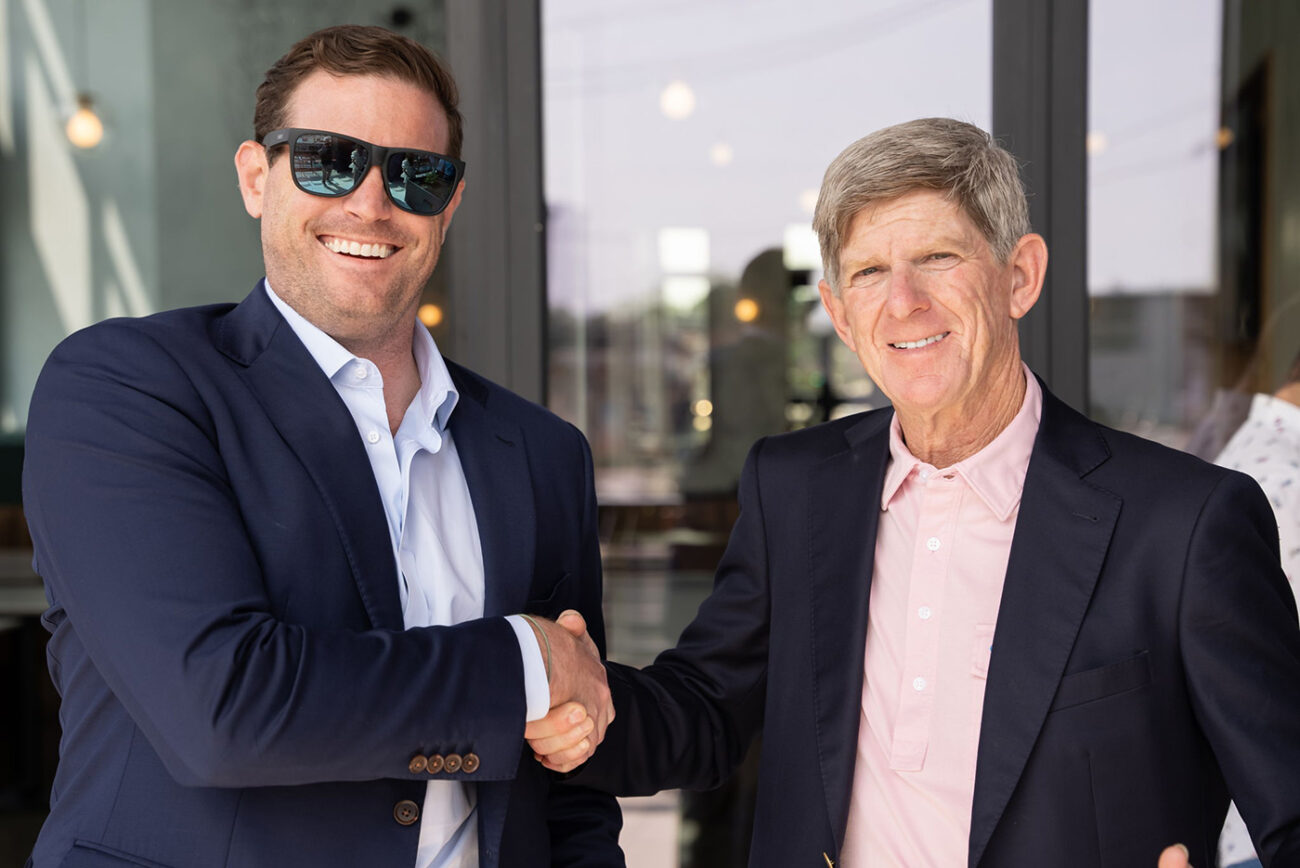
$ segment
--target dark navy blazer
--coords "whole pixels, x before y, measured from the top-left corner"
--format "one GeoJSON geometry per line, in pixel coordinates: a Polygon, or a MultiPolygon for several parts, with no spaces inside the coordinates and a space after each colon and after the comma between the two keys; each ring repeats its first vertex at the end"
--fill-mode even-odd
{"type": "Polygon", "coordinates": [[[420,824],[399,824],[395,807],[408,799],[421,807],[429,772],[411,770],[414,755],[475,754],[479,767],[432,776],[476,783],[481,863],[483,867],[620,865],[618,805],[607,795],[557,786],[523,748],[524,687],[517,639],[503,615],[526,611],[553,617],[568,606],[581,610],[602,649],[601,580],[590,453],[580,432],[549,413],[449,362],[460,400],[449,421],[475,507],[486,576],[485,619],[452,626],[403,630],[393,552],[379,494],[353,419],[332,386],[259,286],[245,301],[101,323],[71,336],[53,352],[36,386],[27,430],[23,501],[48,594],[49,669],[62,698],[63,739],[50,812],[33,855],[35,866],[413,867],[420,824]]]}
{"type": "MultiPolygon", "coordinates": [[[[1279,565],[1276,521],[1254,480],[1087,420],[1045,391],[1041,423],[1025,481],[994,638],[979,740],[968,864],[973,866],[1128,866],[1153,868],[1164,845],[1184,842],[1198,868],[1211,867],[1231,790],[1267,865],[1300,866],[1300,636],[1294,599],[1279,565]]],[[[609,664],[618,714],[603,745],[575,780],[636,795],[669,786],[708,787],[726,777],[761,728],[762,758],[750,865],[768,868],[826,868],[843,843],[858,742],[868,604],[892,410],[881,410],[761,441],[752,450],[740,482],[741,512],[710,597],[674,648],[643,672],[609,664]]]]}

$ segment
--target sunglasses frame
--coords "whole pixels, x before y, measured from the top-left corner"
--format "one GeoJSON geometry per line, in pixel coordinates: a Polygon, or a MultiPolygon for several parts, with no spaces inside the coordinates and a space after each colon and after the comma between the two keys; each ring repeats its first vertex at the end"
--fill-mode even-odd
{"type": "Polygon", "coordinates": [[[430,157],[451,163],[455,169],[455,174],[451,187],[451,193],[438,209],[433,211],[417,211],[396,197],[386,180],[381,179],[383,187],[390,201],[401,210],[420,216],[436,216],[446,209],[463,179],[466,165],[462,160],[436,152],[413,148],[379,146],[352,136],[332,131],[301,128],[284,128],[271,131],[265,136],[261,143],[266,150],[283,145],[289,147],[290,173],[296,187],[306,194],[326,198],[339,198],[349,195],[359,187],[372,168],[384,166],[390,154],[407,153],[430,157]],[[364,171],[351,189],[337,193],[323,192],[308,189],[300,182],[292,164],[293,152],[299,138],[304,135],[317,135],[330,136],[360,145],[366,149],[367,161],[364,171]]]}

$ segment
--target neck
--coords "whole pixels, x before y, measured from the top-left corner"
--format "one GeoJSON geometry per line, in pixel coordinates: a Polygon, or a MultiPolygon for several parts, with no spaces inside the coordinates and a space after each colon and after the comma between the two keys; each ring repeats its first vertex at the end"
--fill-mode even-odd
{"type": "Polygon", "coordinates": [[[384,398],[390,433],[395,433],[421,386],[419,371],[414,355],[412,338],[414,325],[405,332],[406,340],[388,339],[376,341],[339,341],[345,348],[356,356],[368,359],[376,365],[383,380],[384,398]]]}
{"type": "Polygon", "coordinates": [[[905,444],[916,458],[939,469],[948,467],[978,452],[994,440],[1013,420],[1023,405],[1027,387],[1024,373],[1017,360],[1014,373],[1005,380],[1007,387],[976,397],[981,402],[977,410],[968,413],[968,407],[958,407],[934,414],[910,413],[896,409],[905,444]]]}
{"type": "Polygon", "coordinates": [[[1278,391],[1274,393],[1274,397],[1300,407],[1300,382],[1292,382],[1281,387],[1278,391]]]}

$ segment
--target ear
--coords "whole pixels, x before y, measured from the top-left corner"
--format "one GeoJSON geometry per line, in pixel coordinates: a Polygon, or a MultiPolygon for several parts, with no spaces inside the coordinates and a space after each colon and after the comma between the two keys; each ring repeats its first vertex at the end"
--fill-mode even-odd
{"type": "Polygon", "coordinates": [[[442,212],[438,215],[441,221],[441,239],[444,241],[453,216],[461,201],[465,185],[465,181],[461,179],[451,199],[442,212]]]}
{"type": "Polygon", "coordinates": [[[266,149],[255,141],[247,140],[242,143],[237,150],[234,159],[241,196],[247,213],[254,218],[261,218],[263,209],[264,188],[269,171],[266,149]]]}
{"type": "Polygon", "coordinates": [[[840,339],[852,352],[857,353],[855,342],[848,323],[843,299],[836,294],[826,280],[822,279],[817,283],[823,306],[828,314],[840,339]]]}
{"type": "Polygon", "coordinates": [[[1044,239],[1036,233],[1030,233],[1021,238],[1009,258],[1013,280],[1010,299],[1010,313],[1012,318],[1018,320],[1026,314],[1038,300],[1042,290],[1048,259],[1048,252],[1044,239]]]}

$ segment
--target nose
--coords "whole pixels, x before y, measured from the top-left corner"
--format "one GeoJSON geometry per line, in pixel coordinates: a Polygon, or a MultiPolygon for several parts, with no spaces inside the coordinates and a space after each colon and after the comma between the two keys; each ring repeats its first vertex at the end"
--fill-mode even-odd
{"type": "Polygon", "coordinates": [[[387,219],[391,215],[392,204],[388,197],[383,181],[381,167],[377,165],[370,165],[361,181],[353,191],[341,199],[344,209],[359,220],[372,221],[387,219]]]}
{"type": "Polygon", "coordinates": [[[924,285],[925,277],[909,264],[903,264],[891,270],[889,277],[888,294],[885,307],[892,318],[903,320],[917,312],[927,310],[931,304],[924,285]]]}

